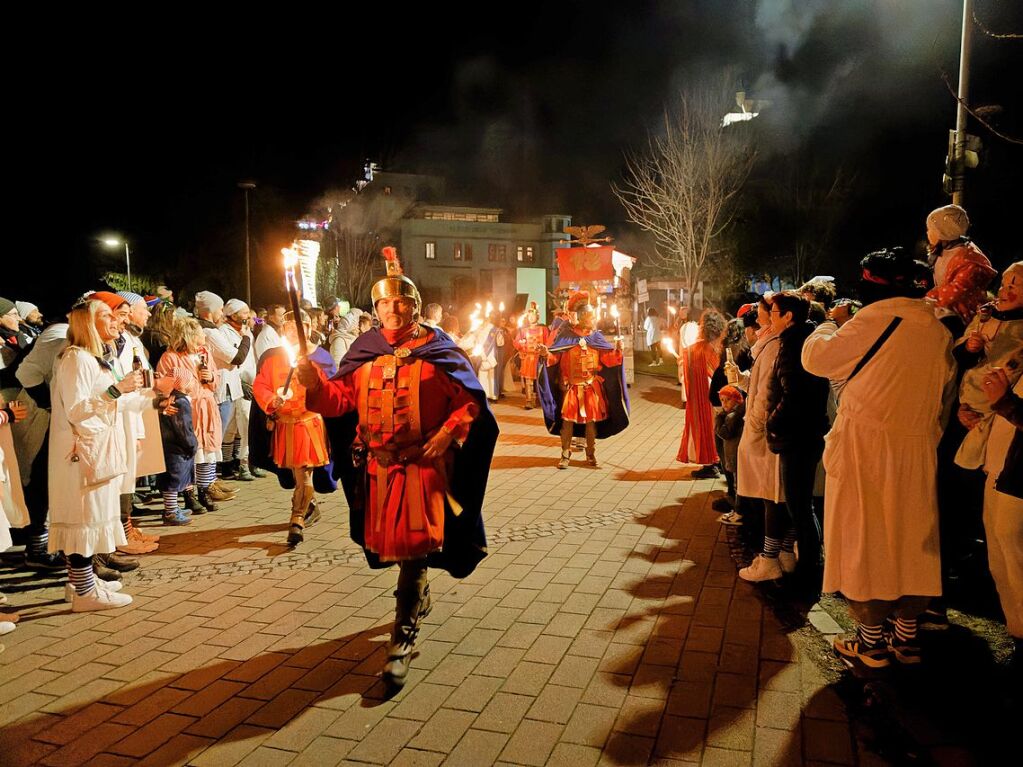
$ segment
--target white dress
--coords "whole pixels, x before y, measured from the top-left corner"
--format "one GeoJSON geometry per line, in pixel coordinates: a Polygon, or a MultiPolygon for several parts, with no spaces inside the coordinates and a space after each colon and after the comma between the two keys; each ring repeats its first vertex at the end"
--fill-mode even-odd
{"type": "Polygon", "coordinates": [[[780,458],[768,448],[766,437],[767,403],[767,386],[775,365],[780,343],[776,334],[770,333],[757,341],[751,351],[754,356],[754,363],[749,374],[744,425],[738,448],[736,474],[737,494],[744,497],[762,499],[779,503],[785,500],[780,475],[780,458]]]}
{"type": "Polygon", "coordinates": [[[49,551],[90,556],[96,553],[108,553],[127,542],[120,521],[119,497],[128,466],[122,413],[140,413],[143,408],[152,406],[152,399],[140,394],[112,399],[106,390],[117,381],[113,373],[88,352],[70,347],[57,360],[51,385],[52,410],[49,449],[49,494],[50,516],[49,551]]]}
{"type": "Polygon", "coordinates": [[[824,462],[826,477],[824,525],[825,566],[823,591],[840,592],[853,601],[895,600],[903,596],[935,596],[941,593],[936,471],[936,453],[945,409],[954,391],[954,363],[951,356],[952,336],[934,316],[932,305],[920,299],[894,298],[867,305],[840,329],[832,323],[824,323],[805,341],[801,361],[808,372],[834,380],[847,380],[855,367],[896,316],[903,320],[879,351],[842,390],[834,426],[825,438],[824,462]]]}

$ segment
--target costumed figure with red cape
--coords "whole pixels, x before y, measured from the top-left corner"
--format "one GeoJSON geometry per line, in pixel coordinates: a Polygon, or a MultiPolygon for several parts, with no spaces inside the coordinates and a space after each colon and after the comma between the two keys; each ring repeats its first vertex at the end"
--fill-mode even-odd
{"type": "Polygon", "coordinates": [[[536,302],[531,303],[525,314],[525,325],[519,328],[515,338],[514,345],[519,354],[520,364],[520,375],[525,386],[526,394],[526,401],[524,409],[530,410],[537,406],[536,383],[541,362],[539,349],[543,346],[547,333],[546,327],[539,324],[539,314],[536,302]]]}
{"type": "Polygon", "coordinates": [[[446,334],[413,321],[422,301],[414,283],[402,274],[395,248],[384,248],[388,274],[372,287],[372,298],[381,327],[362,334],[353,343],[334,376],[329,378],[312,362],[300,361],[297,375],[306,389],[306,406],[325,417],[335,459],[335,476],[341,481],[350,509],[351,538],[363,547],[370,567],[380,568],[399,563],[395,620],[383,677],[393,687],[403,686],[420,625],[431,608],[427,566],[441,567],[458,579],[469,575],[487,554],[481,510],[498,429],[484,392],[465,355],[446,334]]]}
{"type": "Polygon", "coordinates": [[[612,436],[627,428],[629,407],[624,377],[623,358],[620,338],[613,345],[595,326],[596,315],[587,292],[578,292],[571,296],[566,307],[570,315],[575,314],[575,321],[562,323],[549,345],[541,348],[541,355],[546,357],[546,365],[541,366],[537,383],[546,427],[549,433],[561,435],[561,453],[558,469],[567,469],[570,462],[573,436],[586,438],[586,464],[596,468],[595,440],[612,436]]]}
{"type": "MultiPolygon", "coordinates": [[[[287,347],[270,348],[259,358],[257,373],[253,383],[253,397],[259,407],[259,412],[252,411],[250,418],[250,459],[256,466],[275,472],[282,487],[293,490],[291,514],[287,542],[288,546],[296,546],[304,540],[304,530],[321,518],[314,492],[329,493],[336,491],[323,416],[306,408],[306,387],[294,375],[295,358],[302,352],[297,351],[299,342],[294,315],[290,311],[285,317],[283,332],[287,347]]],[[[328,378],[337,371],[331,353],[307,340],[305,353],[312,364],[328,378]]],[[[301,320],[305,328],[304,339],[309,339],[312,330],[309,316],[301,311],[301,320]]]]}

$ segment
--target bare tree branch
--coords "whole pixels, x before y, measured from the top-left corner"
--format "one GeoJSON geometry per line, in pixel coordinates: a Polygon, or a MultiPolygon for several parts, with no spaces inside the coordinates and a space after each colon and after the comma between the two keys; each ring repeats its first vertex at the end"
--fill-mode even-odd
{"type": "Polygon", "coordinates": [[[659,271],[681,277],[689,287],[691,296],[710,258],[727,258],[727,254],[718,248],[717,243],[731,223],[735,201],[749,173],[755,153],[748,125],[722,128],[721,121],[732,96],[725,88],[703,88],[683,93],[674,107],[665,111],[662,133],[649,135],[645,152],[626,156],[626,175],[621,184],[612,184],[612,190],[624,207],[630,220],[654,237],[654,265],[659,271]]]}

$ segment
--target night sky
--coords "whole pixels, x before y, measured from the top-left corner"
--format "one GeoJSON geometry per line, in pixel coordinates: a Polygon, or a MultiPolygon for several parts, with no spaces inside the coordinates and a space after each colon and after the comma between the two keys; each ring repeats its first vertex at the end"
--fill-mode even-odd
{"type": "MultiPolygon", "coordinates": [[[[947,201],[939,189],[948,131],[954,124],[955,102],[940,79],[943,69],[956,81],[962,4],[953,0],[708,0],[701,2],[630,2],[607,8],[592,3],[442,4],[411,10],[394,4],[375,14],[337,5],[321,11],[263,16],[240,7],[230,19],[213,18],[208,10],[166,6],[168,17],[100,18],[93,10],[49,28],[11,80],[16,119],[8,121],[14,220],[31,233],[9,258],[1,294],[35,301],[54,312],[69,296],[91,287],[105,263],[94,239],[104,231],[124,233],[132,243],[134,270],[165,273],[185,286],[239,293],[243,241],[242,179],[259,184],[251,198],[256,262],[266,276],[253,278],[256,303],[275,298],[277,250],[288,235],[288,224],[327,189],[351,185],[368,157],[387,170],[442,173],[456,198],[504,207],[510,217],[564,211],[581,223],[604,222],[623,243],[637,243],[608,187],[621,174],[624,152],[640,147],[678,90],[727,68],[752,97],[769,99],[760,154],[766,166],[799,153],[856,170],[857,182],[835,246],[838,273],[873,246],[918,244],[927,211],[947,201]]],[[[1021,257],[1014,225],[1020,211],[1023,146],[1006,144],[973,125],[988,147],[986,165],[968,177],[967,203],[978,242],[999,266],[1021,257]]],[[[1023,137],[1023,92],[1018,83],[1023,43],[990,39],[975,33],[971,102],[1003,106],[993,119],[1003,132],[1023,137]]],[[[1019,4],[976,0],[977,15],[994,31],[1023,30],[1019,4]]],[[[121,263],[109,254],[108,269],[121,263]]]]}

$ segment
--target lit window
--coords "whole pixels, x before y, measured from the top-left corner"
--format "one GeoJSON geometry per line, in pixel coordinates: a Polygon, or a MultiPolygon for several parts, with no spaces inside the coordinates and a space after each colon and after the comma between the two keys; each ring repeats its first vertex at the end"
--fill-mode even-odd
{"type": "Polygon", "coordinates": [[[522,245],[516,247],[516,259],[519,263],[524,261],[524,255],[525,249],[522,245]]]}
{"type": "Polygon", "coordinates": [[[436,242],[425,242],[425,258],[428,260],[436,260],[436,242]]]}
{"type": "Polygon", "coordinates": [[[456,262],[462,260],[462,243],[456,242],[453,246],[453,258],[456,262]]]}
{"type": "Polygon", "coordinates": [[[530,263],[534,263],[535,258],[534,255],[534,250],[533,246],[525,246],[525,262],[530,263]]]}

